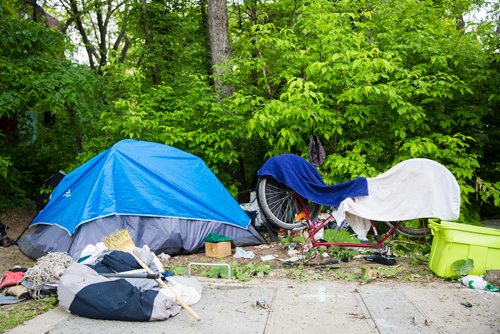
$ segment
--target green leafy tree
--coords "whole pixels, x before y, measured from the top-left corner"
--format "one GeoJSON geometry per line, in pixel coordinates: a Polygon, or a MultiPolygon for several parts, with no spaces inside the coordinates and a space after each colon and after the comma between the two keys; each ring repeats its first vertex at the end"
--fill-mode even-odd
{"type": "Polygon", "coordinates": [[[255,109],[249,124],[251,138],[261,138],[268,142],[268,155],[286,152],[306,153],[309,135],[320,134],[329,155],[322,169],[329,183],[340,182],[359,175],[372,176],[379,174],[401,160],[416,157],[425,157],[441,162],[453,172],[460,184],[463,197],[463,220],[473,221],[478,219],[476,205],[478,199],[499,201],[498,187],[489,182],[482,181],[488,195],[476,186],[481,172],[479,161],[484,154],[477,134],[489,131],[483,120],[489,114],[487,98],[480,93],[492,74],[488,62],[488,54],[478,37],[481,31],[457,29],[456,17],[473,7],[471,3],[462,2],[460,14],[452,3],[397,1],[382,2],[348,1],[332,2],[317,0],[308,3],[281,1],[274,6],[267,4],[259,6],[262,15],[246,25],[235,45],[234,80],[241,84],[235,95],[242,94],[245,101],[260,101],[260,107],[255,109]],[[245,87],[250,81],[256,84],[245,87]]]}
{"type": "Polygon", "coordinates": [[[0,41],[0,118],[11,127],[2,128],[0,135],[0,181],[2,210],[26,198],[32,198],[43,180],[53,173],[70,165],[81,147],[85,136],[94,136],[89,125],[83,132],[83,124],[91,123],[95,111],[103,108],[100,82],[96,75],[85,66],[75,65],[65,59],[64,54],[67,47],[65,36],[58,31],[44,26],[29,19],[21,19],[14,16],[0,19],[0,32],[3,37],[0,41]]]}

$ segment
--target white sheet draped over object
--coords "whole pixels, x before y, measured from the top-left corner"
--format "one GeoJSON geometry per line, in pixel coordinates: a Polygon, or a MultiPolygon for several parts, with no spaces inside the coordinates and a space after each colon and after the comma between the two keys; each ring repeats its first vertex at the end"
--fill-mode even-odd
{"type": "Polygon", "coordinates": [[[357,216],[365,220],[386,221],[399,221],[420,218],[436,218],[453,221],[460,217],[460,188],[455,178],[447,168],[435,161],[421,158],[402,161],[384,173],[373,178],[367,178],[369,195],[364,197],[351,198],[345,199],[332,214],[339,225],[345,220],[351,225],[358,227],[360,220],[365,227],[369,225],[357,216]]]}

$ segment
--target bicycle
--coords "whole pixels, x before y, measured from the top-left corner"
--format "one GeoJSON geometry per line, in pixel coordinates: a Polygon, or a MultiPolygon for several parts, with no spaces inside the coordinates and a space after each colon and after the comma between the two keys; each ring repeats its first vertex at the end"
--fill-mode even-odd
{"type": "MultiPolygon", "coordinates": [[[[298,170],[306,169],[306,177],[317,182],[321,176],[314,166],[302,158],[291,155],[280,156],[291,161],[282,162],[271,159],[279,159],[279,156],[269,159],[258,172],[257,197],[260,210],[266,219],[277,227],[287,230],[299,230],[306,229],[310,245],[314,248],[323,246],[358,247],[377,249],[384,248],[389,239],[398,233],[413,237],[424,237],[430,234],[430,229],[424,224],[429,216],[413,217],[424,222],[422,227],[406,226],[407,220],[389,221],[369,219],[370,228],[374,235],[375,243],[364,239],[361,243],[339,242],[328,242],[316,237],[318,233],[328,226],[333,226],[335,230],[339,225],[334,217],[334,211],[330,208],[327,212],[326,218],[317,219],[322,205],[314,201],[304,193],[298,177],[287,181],[287,173],[291,171],[295,176],[301,174],[301,172],[287,170],[299,164],[298,170]],[[377,223],[380,221],[388,226],[388,231],[382,234],[377,230],[377,223]],[[301,188],[302,195],[298,193],[297,188],[301,188]],[[267,164],[271,164],[272,168],[265,168],[267,164]]],[[[425,159],[410,159],[417,160],[419,164],[430,167],[434,173],[441,173],[437,175],[431,175],[431,179],[437,176],[442,184],[449,183],[449,190],[443,194],[453,199],[447,205],[451,208],[443,208],[436,218],[441,218],[447,220],[451,218],[458,218],[459,213],[460,195],[458,184],[449,171],[443,166],[425,159]]],[[[382,175],[389,173],[395,168],[399,174],[402,167],[398,165],[382,175]]],[[[339,206],[351,197],[342,198],[339,206]]],[[[369,200],[370,195],[363,197],[369,200]]],[[[424,209],[421,213],[426,213],[424,209]]],[[[403,165],[407,166],[408,162],[403,165]]]]}

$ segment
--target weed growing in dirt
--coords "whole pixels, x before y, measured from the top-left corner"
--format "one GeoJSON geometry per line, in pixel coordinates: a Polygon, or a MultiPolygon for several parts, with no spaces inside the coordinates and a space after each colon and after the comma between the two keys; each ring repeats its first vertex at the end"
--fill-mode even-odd
{"type": "Polygon", "coordinates": [[[355,256],[359,254],[359,250],[351,249],[343,247],[333,246],[335,247],[329,247],[328,250],[329,255],[340,260],[344,262],[348,262],[352,260],[355,256]]]}
{"type": "MultiPolygon", "coordinates": [[[[248,281],[254,277],[263,277],[269,274],[271,270],[271,266],[267,264],[255,264],[251,262],[243,266],[239,265],[235,260],[234,262],[230,263],[232,274],[231,279],[235,279],[241,281],[248,281]]],[[[212,278],[217,279],[228,279],[228,271],[226,267],[217,266],[213,266],[208,269],[193,269],[193,273],[200,276],[212,278]]],[[[187,271],[186,267],[182,265],[179,265],[171,268],[166,266],[166,270],[172,271],[176,275],[186,275],[187,271]]]]}
{"type": "Polygon", "coordinates": [[[394,277],[399,274],[401,273],[401,269],[398,267],[378,267],[377,270],[377,276],[380,277],[389,278],[394,277]]]}
{"type": "MultiPolygon", "coordinates": [[[[391,250],[393,254],[399,257],[409,257],[411,260],[410,264],[413,266],[417,266],[421,264],[425,264],[428,263],[431,247],[431,245],[427,238],[418,240],[411,240],[406,238],[402,239],[393,240],[391,250]]],[[[403,235],[398,237],[404,237],[403,235]]]]}
{"type": "Polygon", "coordinates": [[[302,281],[307,282],[305,281],[322,280],[326,277],[322,274],[317,272],[309,273],[304,270],[304,265],[300,265],[296,268],[292,268],[288,270],[288,276],[293,279],[302,281]]]}

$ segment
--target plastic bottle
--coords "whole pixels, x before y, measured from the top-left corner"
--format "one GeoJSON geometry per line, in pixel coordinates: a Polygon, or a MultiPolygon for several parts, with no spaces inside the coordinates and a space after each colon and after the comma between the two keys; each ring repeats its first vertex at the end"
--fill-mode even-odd
{"type": "Polygon", "coordinates": [[[468,275],[460,279],[461,282],[466,286],[467,286],[472,289],[491,291],[500,291],[497,287],[490,283],[484,280],[485,279],[481,276],[468,275]]]}

